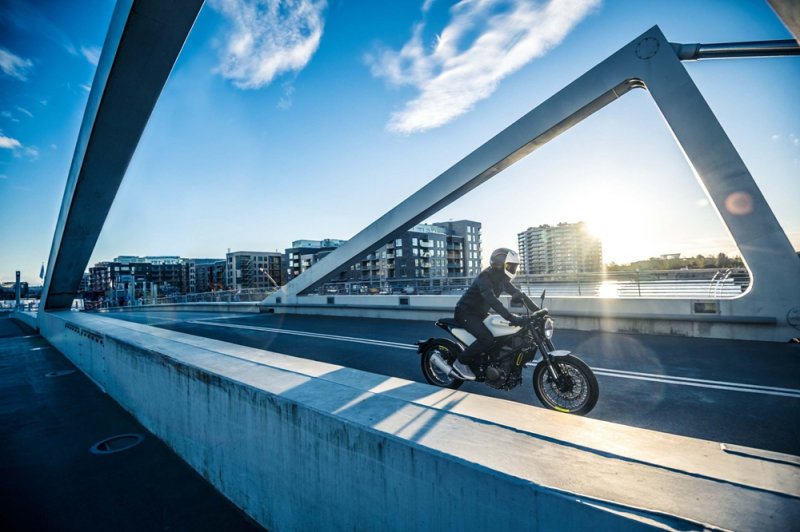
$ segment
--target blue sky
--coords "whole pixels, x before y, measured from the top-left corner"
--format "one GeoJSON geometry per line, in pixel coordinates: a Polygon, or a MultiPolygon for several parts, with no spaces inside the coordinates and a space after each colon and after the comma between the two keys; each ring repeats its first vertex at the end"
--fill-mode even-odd
{"type": "MultiPolygon", "coordinates": [[[[670,41],[707,43],[791,38],[767,3],[757,0],[628,1],[624,0],[448,1],[295,0],[279,6],[273,1],[207,0],[140,142],[90,263],[123,255],[179,255],[187,257],[221,257],[230,250],[282,250],[298,239],[348,238],[578,76],[657,23],[670,41]]],[[[467,218],[483,222],[484,248],[516,245],[516,234],[530,226],[589,220],[603,240],[606,261],[626,262],[665,253],[736,253],[736,248],[646,92],[633,91],[438,213],[431,221],[467,218]]],[[[28,282],[37,283],[40,265],[47,258],[67,176],[96,64],[114,5],[108,0],[0,2],[0,279],[8,282],[19,268],[28,282]]],[[[800,248],[800,118],[800,57],[691,62],[685,65],[745,161],[795,247],[800,248]]]]}

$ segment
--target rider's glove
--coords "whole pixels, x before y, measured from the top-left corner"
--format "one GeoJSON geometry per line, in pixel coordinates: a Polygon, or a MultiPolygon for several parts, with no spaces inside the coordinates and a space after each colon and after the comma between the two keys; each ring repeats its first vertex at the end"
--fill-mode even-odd
{"type": "Polygon", "coordinates": [[[511,318],[508,320],[510,324],[510,325],[518,327],[520,327],[526,324],[527,320],[526,318],[518,315],[514,315],[512,314],[511,318]]]}

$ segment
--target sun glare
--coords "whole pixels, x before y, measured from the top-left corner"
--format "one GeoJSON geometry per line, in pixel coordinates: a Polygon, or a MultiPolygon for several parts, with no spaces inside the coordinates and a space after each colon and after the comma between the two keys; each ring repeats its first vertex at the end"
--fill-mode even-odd
{"type": "Polygon", "coordinates": [[[601,241],[603,250],[603,263],[623,263],[642,258],[647,251],[642,248],[646,241],[651,221],[641,200],[631,197],[629,193],[617,190],[613,191],[596,189],[582,195],[582,199],[572,210],[577,221],[585,221],[590,233],[601,241]]]}

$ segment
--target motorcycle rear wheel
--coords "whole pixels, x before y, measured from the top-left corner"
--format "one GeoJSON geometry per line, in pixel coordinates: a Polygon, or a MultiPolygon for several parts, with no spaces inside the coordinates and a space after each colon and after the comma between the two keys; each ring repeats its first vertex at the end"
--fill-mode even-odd
{"type": "Polygon", "coordinates": [[[591,369],[580,359],[572,355],[554,356],[553,361],[559,374],[559,380],[553,379],[548,370],[547,364],[543,361],[536,366],[533,375],[533,387],[536,395],[542,404],[548,408],[561,412],[582,415],[589,413],[595,406],[599,397],[599,386],[596,378],[591,369]]]}
{"type": "Polygon", "coordinates": [[[452,366],[460,352],[460,348],[456,345],[446,340],[436,340],[428,346],[422,354],[421,359],[421,367],[423,375],[428,383],[440,387],[452,389],[457,389],[462,385],[464,381],[446,374],[432,362],[431,358],[434,354],[438,354],[448,365],[452,366]]]}

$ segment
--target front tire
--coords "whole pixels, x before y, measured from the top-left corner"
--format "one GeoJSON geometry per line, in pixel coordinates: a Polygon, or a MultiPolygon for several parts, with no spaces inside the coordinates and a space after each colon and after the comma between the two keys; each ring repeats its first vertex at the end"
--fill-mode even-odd
{"type": "Polygon", "coordinates": [[[437,340],[431,342],[424,350],[421,357],[421,367],[423,375],[428,383],[442,388],[457,389],[465,382],[447,374],[434,364],[431,358],[434,354],[438,354],[450,367],[456,360],[462,349],[455,344],[446,340],[437,340]]]}
{"type": "Polygon", "coordinates": [[[559,375],[559,380],[553,379],[544,360],[536,366],[533,376],[533,386],[536,396],[544,406],[557,411],[579,415],[584,415],[590,412],[595,406],[599,397],[599,386],[595,376],[590,368],[580,359],[572,355],[566,355],[553,357],[553,362],[559,375]]]}

